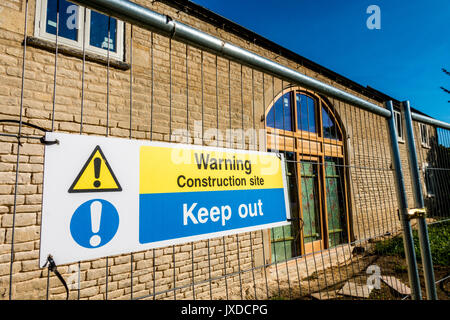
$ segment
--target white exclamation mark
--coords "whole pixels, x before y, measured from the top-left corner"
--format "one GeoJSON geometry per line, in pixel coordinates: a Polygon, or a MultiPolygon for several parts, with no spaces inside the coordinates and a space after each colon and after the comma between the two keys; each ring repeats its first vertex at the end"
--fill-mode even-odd
{"type": "Polygon", "coordinates": [[[91,215],[91,223],[92,231],[94,234],[90,239],[90,245],[94,247],[98,246],[99,245],[101,241],[101,237],[95,233],[98,233],[100,228],[101,216],[102,210],[102,206],[101,202],[97,201],[93,201],[95,202],[92,202],[90,207],[91,215]]]}

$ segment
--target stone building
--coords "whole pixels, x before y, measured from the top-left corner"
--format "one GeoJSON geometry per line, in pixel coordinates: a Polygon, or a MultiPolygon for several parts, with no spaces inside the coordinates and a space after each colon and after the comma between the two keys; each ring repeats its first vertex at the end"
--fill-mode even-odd
{"type": "MultiPolygon", "coordinates": [[[[44,133],[35,126],[51,131],[172,142],[184,142],[242,149],[279,150],[288,158],[288,181],[293,221],[291,226],[230,236],[57,267],[66,279],[80,279],[80,287],[70,291],[70,299],[127,299],[157,295],[157,299],[210,298],[255,297],[252,293],[256,283],[267,281],[276,287],[277,277],[305,278],[309,275],[307,265],[298,266],[319,252],[328,252],[327,260],[340,262],[338,255],[349,256],[353,247],[370,239],[398,231],[397,202],[390,150],[388,126],[385,118],[226,58],[100,14],[60,0],[58,17],[56,0],[3,0],[0,5],[0,167],[0,297],[19,299],[65,299],[65,289],[54,275],[50,275],[38,265],[43,177],[44,147],[37,138],[44,133]],[[19,119],[30,125],[20,125],[20,148],[17,140],[19,119]],[[244,135],[244,140],[232,136],[234,131],[244,135]]],[[[395,109],[400,112],[400,102],[372,88],[363,86],[276,44],[190,1],[176,0],[140,0],[134,2],[157,12],[382,107],[387,100],[393,100],[395,109]]],[[[416,143],[421,167],[425,165],[436,139],[436,128],[414,121],[416,143]]],[[[409,201],[413,201],[402,118],[396,111],[397,130],[409,201]]],[[[256,298],[265,298],[265,289],[260,291],[256,298]]]]}

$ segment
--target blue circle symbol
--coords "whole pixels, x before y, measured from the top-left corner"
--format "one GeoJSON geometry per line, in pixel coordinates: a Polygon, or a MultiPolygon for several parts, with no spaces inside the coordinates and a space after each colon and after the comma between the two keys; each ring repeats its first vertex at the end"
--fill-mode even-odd
{"type": "Polygon", "coordinates": [[[72,237],[76,243],[85,248],[98,248],[108,243],[115,235],[118,229],[119,223],[119,215],[114,205],[107,201],[102,199],[95,199],[82,203],[75,211],[70,222],[70,230],[72,237]]]}

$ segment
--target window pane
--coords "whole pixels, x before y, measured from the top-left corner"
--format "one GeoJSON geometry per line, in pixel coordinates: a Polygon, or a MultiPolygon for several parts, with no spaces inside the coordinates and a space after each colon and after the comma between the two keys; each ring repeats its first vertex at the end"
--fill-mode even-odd
{"type": "Polygon", "coordinates": [[[99,48],[107,50],[108,48],[108,23],[109,25],[110,34],[109,39],[109,50],[115,52],[117,51],[116,44],[117,46],[117,20],[115,19],[94,11],[91,11],[90,34],[90,45],[99,48]]]}
{"type": "MultiPolygon", "coordinates": [[[[78,6],[64,0],[59,0],[59,25],[58,36],[77,41],[78,39],[78,6]]],[[[47,17],[45,30],[48,33],[56,35],[57,23],[57,10],[58,12],[57,4],[58,0],[48,0],[47,5],[47,17]]]]}
{"type": "Polygon", "coordinates": [[[330,116],[325,108],[322,108],[322,114],[323,130],[323,134],[325,138],[333,139],[337,140],[341,140],[341,136],[339,130],[337,126],[330,116]]]}
{"type": "Polygon", "coordinates": [[[326,198],[328,225],[328,232],[329,246],[332,247],[347,241],[346,215],[343,188],[344,188],[343,179],[343,174],[342,159],[327,157],[326,156],[325,161],[326,198]]]}
{"type": "Polygon", "coordinates": [[[398,138],[403,139],[403,133],[402,121],[400,113],[396,112],[394,112],[394,114],[396,129],[398,138]]]}
{"type": "Polygon", "coordinates": [[[424,130],[423,125],[420,124],[421,141],[423,144],[424,142],[424,130]]]}
{"type": "Polygon", "coordinates": [[[274,105],[270,110],[267,116],[267,126],[270,127],[284,130],[288,131],[292,131],[292,123],[291,100],[291,93],[285,93],[281,98],[276,101],[274,105]]]}
{"type": "Polygon", "coordinates": [[[303,131],[307,131],[315,133],[317,132],[316,127],[316,104],[314,99],[305,95],[297,93],[296,95],[297,109],[298,116],[297,125],[299,130],[303,131]]]}
{"type": "Polygon", "coordinates": [[[428,133],[426,125],[422,125],[424,124],[420,125],[421,131],[422,143],[426,145],[428,145],[428,133]]]}

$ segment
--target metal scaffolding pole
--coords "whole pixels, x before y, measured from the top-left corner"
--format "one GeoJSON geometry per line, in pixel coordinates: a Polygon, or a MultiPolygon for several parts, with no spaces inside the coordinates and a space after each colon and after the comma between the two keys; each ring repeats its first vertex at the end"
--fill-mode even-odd
{"type": "Polygon", "coordinates": [[[393,167],[395,176],[399,208],[399,217],[402,224],[403,238],[406,260],[408,267],[409,282],[411,287],[412,292],[411,297],[415,300],[422,300],[419,277],[416,260],[416,255],[415,255],[413,238],[410,221],[408,213],[408,208],[406,191],[402,169],[397,135],[392,101],[387,101],[386,106],[391,112],[392,116],[388,118],[388,124],[390,137],[393,167]]]}
{"type": "MultiPolygon", "coordinates": [[[[409,100],[402,103],[404,111],[404,115],[406,131],[406,139],[408,150],[410,169],[415,204],[415,208],[424,209],[425,207],[420,176],[419,173],[419,168],[415,144],[414,133],[409,100]]],[[[417,217],[418,221],[419,240],[421,253],[422,263],[424,271],[425,284],[428,300],[437,300],[437,297],[431,252],[429,243],[428,230],[424,215],[418,213],[417,217]]]]}

